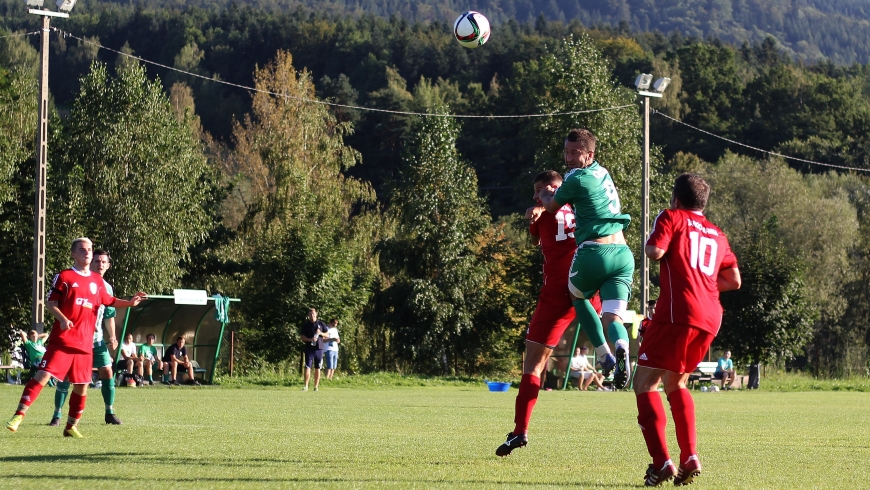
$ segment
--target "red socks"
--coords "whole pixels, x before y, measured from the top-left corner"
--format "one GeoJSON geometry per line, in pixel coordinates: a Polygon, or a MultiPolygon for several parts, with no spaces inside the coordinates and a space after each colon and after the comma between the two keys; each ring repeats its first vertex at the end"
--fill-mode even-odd
{"type": "Polygon", "coordinates": [[[68,429],[77,424],[78,420],[80,419],[85,408],[86,401],[86,397],[73,392],[69,395],[69,410],[67,426],[66,428],[68,429]]]}
{"type": "Polygon", "coordinates": [[[515,404],[515,428],[512,434],[526,434],[533,409],[536,403],[541,386],[541,381],[539,377],[531,374],[523,374],[515,404]]]}
{"type": "Polygon", "coordinates": [[[661,468],[670,459],[667,448],[665,434],[665,429],[667,420],[660,394],[654,391],[637,394],[636,399],[638,410],[638,421],[650,455],[653,459],[654,468],[661,468]]]}
{"type": "Polygon", "coordinates": [[[43,387],[40,383],[33,379],[31,379],[26,385],[22,395],[16,415],[24,415],[30,406],[38,397],[43,387]]]}
{"type": "Polygon", "coordinates": [[[688,389],[678,389],[670,394],[668,397],[675,426],[677,440],[681,451],[680,456],[680,463],[685,463],[689,458],[697,453],[696,423],[695,414],[695,408],[693,399],[688,389]]]}

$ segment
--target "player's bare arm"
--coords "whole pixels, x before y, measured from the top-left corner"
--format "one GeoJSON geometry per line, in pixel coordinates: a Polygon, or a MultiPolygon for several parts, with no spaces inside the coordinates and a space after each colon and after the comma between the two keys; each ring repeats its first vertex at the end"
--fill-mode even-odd
{"type": "Polygon", "coordinates": [[[659,261],[665,254],[665,250],[662,249],[655,246],[649,245],[645,245],[644,252],[648,258],[655,261],[659,261]]]}
{"type": "Polygon", "coordinates": [[[547,185],[541,189],[539,195],[543,208],[552,213],[556,213],[563,206],[556,202],[554,198],[557,188],[551,185],[547,185]]]}
{"type": "Polygon", "coordinates": [[[74,327],[73,322],[65,317],[61,311],[58,305],[58,301],[48,301],[46,305],[47,309],[55,318],[59,323],[61,330],[68,330],[74,327]]]}
{"type": "Polygon", "coordinates": [[[742,284],[742,280],[738,268],[734,267],[729,269],[720,270],[717,279],[717,287],[720,292],[736,290],[740,288],[742,284]]]}

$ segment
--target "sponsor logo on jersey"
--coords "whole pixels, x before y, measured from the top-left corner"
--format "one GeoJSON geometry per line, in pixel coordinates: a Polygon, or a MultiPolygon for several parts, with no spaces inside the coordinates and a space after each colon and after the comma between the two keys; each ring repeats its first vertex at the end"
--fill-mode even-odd
{"type": "Polygon", "coordinates": [[[76,298],[76,302],[75,300],[76,305],[82,306],[84,308],[93,309],[93,303],[92,303],[86,298],[76,298]]]}
{"type": "Polygon", "coordinates": [[[97,287],[96,283],[92,283],[94,282],[90,283],[90,288],[91,294],[96,294],[97,292],[97,287]]]}
{"type": "Polygon", "coordinates": [[[73,288],[77,288],[80,286],[76,283],[78,282],[74,282],[71,287],[73,288]]]}
{"type": "Polygon", "coordinates": [[[642,353],[639,358],[639,360],[648,360],[646,354],[644,353],[642,353]]]}

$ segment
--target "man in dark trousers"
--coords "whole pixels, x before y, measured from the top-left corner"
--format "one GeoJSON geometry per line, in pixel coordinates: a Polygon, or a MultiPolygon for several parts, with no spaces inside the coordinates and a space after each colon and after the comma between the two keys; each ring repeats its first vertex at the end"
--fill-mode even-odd
{"type": "Polygon", "coordinates": [[[315,370],[314,379],[314,391],[318,391],[324,352],[324,343],[323,339],[327,337],[328,328],[326,324],[318,319],[317,309],[309,308],[308,319],[302,327],[300,338],[305,344],[304,348],[305,358],[304,385],[302,391],[308,391],[309,382],[311,374],[311,369],[313,364],[315,370]]]}

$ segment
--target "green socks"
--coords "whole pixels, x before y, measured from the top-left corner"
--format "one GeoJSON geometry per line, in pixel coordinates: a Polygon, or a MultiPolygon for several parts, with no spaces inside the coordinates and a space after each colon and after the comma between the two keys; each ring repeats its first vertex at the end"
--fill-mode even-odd
{"type": "Polygon", "coordinates": [[[58,381],[56,386],[55,399],[55,410],[53,418],[60,418],[62,415],[62,409],[68,395],[71,383],[67,382],[62,382],[58,381]]]}
{"type": "Polygon", "coordinates": [[[616,346],[619,340],[624,341],[626,346],[628,345],[629,339],[628,333],[624,325],[620,322],[614,321],[608,327],[608,337],[611,342],[616,346]]]}
{"type": "Polygon", "coordinates": [[[576,316],[582,329],[587,335],[590,341],[596,348],[606,343],[604,336],[603,327],[599,317],[597,313],[587,299],[575,299],[572,303],[574,307],[576,316]]]}
{"type": "Polygon", "coordinates": [[[115,382],[114,378],[109,378],[107,379],[101,379],[101,391],[102,395],[105,405],[107,414],[114,414],[113,407],[116,391],[115,388],[115,382]]]}

